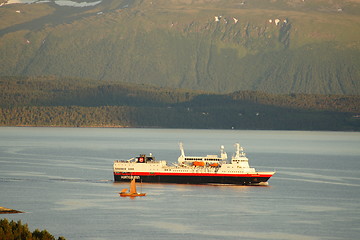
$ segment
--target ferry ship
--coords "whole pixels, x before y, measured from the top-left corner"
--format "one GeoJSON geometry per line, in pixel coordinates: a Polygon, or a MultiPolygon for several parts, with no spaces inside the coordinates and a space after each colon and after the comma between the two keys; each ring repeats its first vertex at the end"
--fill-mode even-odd
{"type": "Polygon", "coordinates": [[[269,178],[273,176],[276,172],[258,172],[249,166],[249,161],[242,147],[236,142],[236,150],[230,161],[228,161],[227,153],[224,150],[224,145],[220,149],[220,156],[216,155],[208,155],[203,157],[191,156],[186,156],[184,151],[183,144],[180,142],[180,150],[181,154],[178,158],[177,162],[170,166],[163,160],[155,160],[155,157],[150,154],[149,155],[141,154],[137,157],[122,161],[118,160],[114,161],[113,168],[115,182],[120,181],[128,181],[135,178],[139,181],[151,183],[170,183],[193,184],[222,184],[245,185],[266,185],[269,178]]]}

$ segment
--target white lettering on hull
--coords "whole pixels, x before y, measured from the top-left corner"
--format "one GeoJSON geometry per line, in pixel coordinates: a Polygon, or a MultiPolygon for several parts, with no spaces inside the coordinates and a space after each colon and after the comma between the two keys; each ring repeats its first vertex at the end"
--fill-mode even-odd
{"type": "Polygon", "coordinates": [[[133,178],[137,179],[140,179],[140,176],[121,176],[121,179],[135,179],[133,178]]]}

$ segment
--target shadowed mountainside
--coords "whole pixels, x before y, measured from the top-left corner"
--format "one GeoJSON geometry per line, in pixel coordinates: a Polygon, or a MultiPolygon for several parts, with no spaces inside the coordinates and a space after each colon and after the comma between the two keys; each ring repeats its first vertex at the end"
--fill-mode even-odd
{"type": "Polygon", "coordinates": [[[183,128],[253,129],[312,130],[339,130],[360,131],[359,108],[360,96],[330,95],[289,94],[278,95],[261,92],[239,91],[228,94],[217,94],[209,92],[184,90],[180,89],[174,90],[145,85],[138,85],[123,83],[49,77],[26,78],[22,77],[0,77],[0,126],[42,126],[95,127],[150,127],[183,128]]]}

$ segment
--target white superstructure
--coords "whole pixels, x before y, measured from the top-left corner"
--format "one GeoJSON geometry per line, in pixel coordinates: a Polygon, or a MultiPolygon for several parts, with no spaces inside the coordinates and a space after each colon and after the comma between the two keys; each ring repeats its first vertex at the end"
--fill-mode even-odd
{"type": "Polygon", "coordinates": [[[237,143],[235,144],[236,148],[235,156],[233,155],[230,162],[227,161],[227,155],[224,150],[224,146],[221,146],[220,158],[218,155],[209,155],[202,157],[190,156],[186,156],[184,151],[183,144],[180,142],[180,150],[181,154],[178,159],[178,163],[172,166],[168,166],[166,161],[162,160],[157,162],[151,154],[148,158],[144,155],[124,161],[114,161],[114,171],[139,172],[172,172],[201,173],[199,172],[208,173],[256,173],[255,169],[250,167],[249,163],[243,148],[237,143]],[[201,162],[205,165],[193,165],[197,162],[201,162]]]}

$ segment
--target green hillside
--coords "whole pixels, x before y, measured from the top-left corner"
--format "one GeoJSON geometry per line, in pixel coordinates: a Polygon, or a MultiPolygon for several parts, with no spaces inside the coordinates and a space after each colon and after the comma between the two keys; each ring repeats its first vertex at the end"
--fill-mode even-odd
{"type": "Polygon", "coordinates": [[[40,77],[36,78],[22,77],[0,77],[0,126],[57,126],[80,127],[148,127],[185,128],[247,129],[312,130],[327,130],[360,131],[360,125],[359,113],[360,109],[360,96],[330,95],[289,94],[276,95],[261,92],[239,91],[228,94],[217,94],[209,92],[181,90],[174,90],[145,85],[78,79],[40,77]]]}
{"type": "Polygon", "coordinates": [[[0,76],[28,76],[51,75],[65,77],[73,77],[141,84],[149,84],[161,87],[190,89],[224,93],[240,90],[251,90],[275,93],[352,94],[358,95],[360,91],[360,2],[353,0],[314,0],[310,1],[294,0],[256,0],[246,1],[224,0],[177,0],[129,1],[104,0],[96,6],[80,8],[59,6],[53,3],[21,4],[0,6],[0,76]]]}

